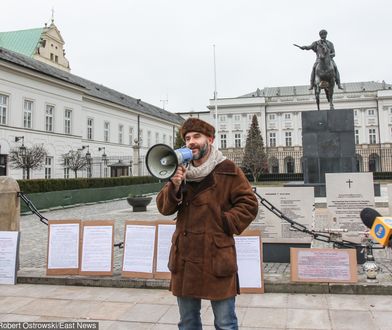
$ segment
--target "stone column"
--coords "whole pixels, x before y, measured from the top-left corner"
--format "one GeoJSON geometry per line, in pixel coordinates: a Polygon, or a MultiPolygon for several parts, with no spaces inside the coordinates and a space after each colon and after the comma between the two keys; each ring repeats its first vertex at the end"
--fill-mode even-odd
{"type": "Polygon", "coordinates": [[[0,231],[19,231],[20,217],[20,198],[16,195],[20,191],[19,186],[16,180],[10,177],[2,176],[0,179],[0,231]]]}

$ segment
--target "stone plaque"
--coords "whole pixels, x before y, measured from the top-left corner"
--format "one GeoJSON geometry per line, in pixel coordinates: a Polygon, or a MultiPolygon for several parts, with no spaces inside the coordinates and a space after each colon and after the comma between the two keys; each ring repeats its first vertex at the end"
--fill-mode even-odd
{"type": "MultiPolygon", "coordinates": [[[[258,187],[257,192],[270,203],[282,212],[287,217],[305,226],[310,229],[313,222],[314,214],[314,187],[258,187]]],[[[263,238],[292,239],[290,238],[301,239],[310,239],[310,235],[300,232],[290,230],[290,224],[271,212],[261,205],[259,214],[256,223],[261,230],[261,234],[263,238]]]]}
{"type": "Polygon", "coordinates": [[[363,224],[360,218],[360,212],[367,207],[374,208],[375,204],[374,193],[373,174],[368,172],[366,173],[326,173],[326,194],[327,206],[330,216],[329,228],[347,229],[349,233],[343,234],[344,238],[352,241],[359,242],[361,236],[357,234],[367,229],[363,224]]]}

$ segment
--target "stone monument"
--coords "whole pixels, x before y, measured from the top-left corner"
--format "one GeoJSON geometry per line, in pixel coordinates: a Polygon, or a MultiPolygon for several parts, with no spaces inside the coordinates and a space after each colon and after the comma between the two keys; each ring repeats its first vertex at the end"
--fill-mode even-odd
{"type": "Polygon", "coordinates": [[[325,186],[325,173],[357,172],[356,165],[354,125],[354,118],[352,109],[344,109],[336,111],[310,111],[302,112],[302,133],[303,155],[303,162],[304,184],[315,187],[315,197],[323,197],[326,195],[325,186]]]}

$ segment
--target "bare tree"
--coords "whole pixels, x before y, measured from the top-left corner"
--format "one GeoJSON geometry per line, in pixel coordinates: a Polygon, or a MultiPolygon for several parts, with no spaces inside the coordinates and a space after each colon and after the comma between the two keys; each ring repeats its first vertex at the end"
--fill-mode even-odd
{"type": "Polygon", "coordinates": [[[62,160],[61,165],[72,170],[74,173],[75,178],[77,178],[77,171],[86,168],[88,165],[88,161],[85,156],[85,155],[82,154],[81,150],[72,150],[65,154],[62,154],[62,160]]]}
{"type": "Polygon", "coordinates": [[[260,174],[267,171],[267,157],[264,146],[263,138],[262,138],[258,123],[257,116],[253,115],[251,124],[246,141],[244,156],[242,163],[242,168],[246,170],[251,172],[254,182],[256,182],[260,174]]]}
{"type": "Polygon", "coordinates": [[[43,145],[34,145],[30,148],[23,145],[21,147],[12,149],[10,152],[9,157],[12,168],[23,168],[26,172],[26,178],[30,180],[30,171],[33,169],[40,169],[43,167],[47,153],[47,152],[43,145]]]}

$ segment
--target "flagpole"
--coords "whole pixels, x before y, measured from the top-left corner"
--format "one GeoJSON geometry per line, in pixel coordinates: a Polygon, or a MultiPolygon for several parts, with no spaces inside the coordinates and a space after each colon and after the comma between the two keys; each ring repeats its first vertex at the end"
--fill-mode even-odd
{"type": "Polygon", "coordinates": [[[216,70],[216,64],[215,47],[215,43],[213,46],[214,70],[214,95],[215,113],[215,121],[216,143],[216,148],[219,149],[218,142],[218,138],[217,140],[218,134],[218,120],[217,101],[217,89],[216,70]]]}

